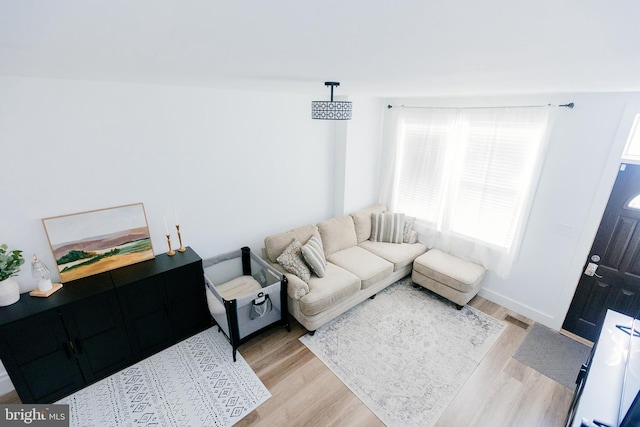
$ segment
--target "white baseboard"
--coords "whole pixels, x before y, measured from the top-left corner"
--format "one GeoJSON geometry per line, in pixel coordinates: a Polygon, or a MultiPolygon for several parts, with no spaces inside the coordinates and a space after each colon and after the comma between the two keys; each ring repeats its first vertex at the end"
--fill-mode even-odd
{"type": "Polygon", "coordinates": [[[541,312],[535,309],[491,290],[482,288],[478,295],[517,313],[527,317],[545,326],[557,331],[561,329],[562,319],[558,325],[558,320],[549,314],[541,312]]]}

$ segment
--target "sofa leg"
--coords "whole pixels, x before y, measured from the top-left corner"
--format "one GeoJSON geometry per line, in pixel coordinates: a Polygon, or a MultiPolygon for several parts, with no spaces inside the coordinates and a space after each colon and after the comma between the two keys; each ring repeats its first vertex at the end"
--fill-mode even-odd
{"type": "Polygon", "coordinates": [[[457,310],[461,310],[464,306],[462,305],[456,304],[456,306],[457,310]]]}
{"type": "Polygon", "coordinates": [[[312,331],[308,331],[308,333],[310,336],[314,336],[314,335],[316,331],[314,330],[312,331]]]}
{"type": "Polygon", "coordinates": [[[376,299],[375,298],[377,294],[375,294],[370,297],[368,298],[372,299],[376,299]]]}

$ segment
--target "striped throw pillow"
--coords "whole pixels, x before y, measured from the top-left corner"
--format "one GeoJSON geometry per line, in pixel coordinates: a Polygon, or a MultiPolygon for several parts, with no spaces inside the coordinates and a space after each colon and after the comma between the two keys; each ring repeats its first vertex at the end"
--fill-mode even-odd
{"type": "Polygon", "coordinates": [[[302,248],[302,253],[306,262],[314,273],[320,278],[324,277],[325,273],[326,260],[321,239],[313,235],[302,248]]]}
{"type": "Polygon", "coordinates": [[[371,241],[376,242],[403,243],[403,238],[405,215],[404,213],[395,213],[385,212],[383,213],[373,213],[371,217],[372,219],[372,231],[370,239],[371,241]]]}

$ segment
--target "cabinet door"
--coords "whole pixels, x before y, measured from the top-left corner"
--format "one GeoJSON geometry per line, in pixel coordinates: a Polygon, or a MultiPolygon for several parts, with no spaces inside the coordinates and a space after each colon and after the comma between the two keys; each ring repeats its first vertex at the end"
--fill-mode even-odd
{"type": "Polygon", "coordinates": [[[66,333],[58,311],[54,309],[5,325],[2,329],[3,344],[1,349],[3,361],[19,396],[23,403],[52,402],[84,386],[85,381],[74,356],[66,333]]]}
{"type": "Polygon", "coordinates": [[[86,381],[91,382],[98,380],[127,366],[132,360],[132,354],[117,297],[115,291],[109,291],[70,305],[61,309],[61,314],[67,328],[69,336],[73,344],[73,349],[84,374],[86,381]]]}
{"type": "Polygon", "coordinates": [[[152,276],[117,288],[118,296],[122,306],[122,310],[135,358],[140,359],[150,355],[172,344],[174,339],[169,318],[169,308],[167,304],[163,281],[161,276],[152,276]]]}
{"type": "Polygon", "coordinates": [[[211,323],[206,301],[204,278],[201,263],[194,263],[168,272],[165,276],[165,281],[170,309],[172,324],[175,335],[175,340],[179,341],[192,335],[208,327],[211,323]]]}

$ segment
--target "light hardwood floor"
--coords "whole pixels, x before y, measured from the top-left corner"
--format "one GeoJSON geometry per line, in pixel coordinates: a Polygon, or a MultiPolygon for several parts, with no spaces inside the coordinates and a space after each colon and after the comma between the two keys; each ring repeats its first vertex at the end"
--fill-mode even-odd
{"type": "MultiPolygon", "coordinates": [[[[292,318],[292,329],[289,333],[283,328],[273,328],[241,346],[239,351],[273,396],[237,424],[238,426],[384,426],[382,422],[318,359],[297,339],[307,331],[292,318]]],[[[520,427],[537,426],[552,427],[563,426],[574,392],[512,358],[528,331],[505,320],[507,327],[489,353],[484,359],[437,422],[437,427],[490,426],[520,427]]],[[[471,300],[470,305],[502,321],[507,315],[531,325],[533,321],[480,297],[471,300]]],[[[0,398],[0,403],[20,403],[16,394],[11,393],[0,398]]]]}
{"type": "MultiPolygon", "coordinates": [[[[270,399],[237,424],[239,426],[281,426],[288,425],[323,426],[380,426],[384,425],[343,383],[297,339],[306,332],[295,320],[291,332],[280,329],[270,331],[240,347],[240,352],[273,395],[270,399]]],[[[506,328],[490,352],[484,359],[437,422],[437,427],[490,426],[520,427],[537,426],[552,427],[563,426],[574,392],[512,358],[528,331],[510,322],[505,322],[506,328]]],[[[471,300],[470,305],[494,317],[502,320],[508,315],[527,324],[534,324],[531,320],[480,297],[471,300]]]]}

